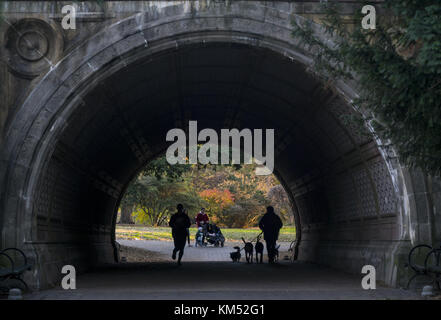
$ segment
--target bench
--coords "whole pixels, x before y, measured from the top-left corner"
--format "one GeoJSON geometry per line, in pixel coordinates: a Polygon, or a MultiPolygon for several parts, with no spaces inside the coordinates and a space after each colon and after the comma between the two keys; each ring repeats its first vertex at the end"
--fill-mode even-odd
{"type": "Polygon", "coordinates": [[[31,269],[32,265],[28,261],[26,256],[22,250],[15,248],[7,248],[0,251],[0,261],[3,261],[0,265],[0,290],[7,292],[14,286],[7,284],[11,282],[10,280],[16,280],[24,285],[24,289],[28,290],[28,287],[25,281],[21,277],[24,272],[31,269]],[[17,259],[18,256],[22,259],[17,259]]]}
{"type": "Polygon", "coordinates": [[[405,265],[410,268],[414,273],[409,280],[406,287],[408,289],[412,281],[419,276],[423,276],[429,278],[433,285],[436,290],[441,290],[440,286],[441,282],[441,267],[440,263],[441,253],[441,246],[438,248],[433,248],[430,246],[425,244],[421,244],[412,248],[409,253],[408,258],[408,263],[405,265]]]}

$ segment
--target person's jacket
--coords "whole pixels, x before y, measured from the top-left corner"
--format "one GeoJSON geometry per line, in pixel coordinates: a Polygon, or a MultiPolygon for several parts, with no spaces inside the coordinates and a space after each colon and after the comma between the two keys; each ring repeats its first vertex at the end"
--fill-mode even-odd
{"type": "Polygon", "coordinates": [[[207,223],[209,220],[208,215],[206,214],[202,214],[204,213],[199,212],[196,217],[196,221],[197,227],[200,227],[201,226],[201,222],[207,223]]]}
{"type": "Polygon", "coordinates": [[[279,230],[282,228],[283,224],[279,216],[274,213],[265,213],[263,217],[261,219],[259,223],[259,227],[264,233],[264,239],[267,240],[278,240],[279,230]]]}
{"type": "Polygon", "coordinates": [[[191,227],[191,222],[187,214],[178,212],[173,215],[172,216],[169,222],[169,225],[172,229],[172,234],[175,235],[187,235],[187,228],[191,227]]]}

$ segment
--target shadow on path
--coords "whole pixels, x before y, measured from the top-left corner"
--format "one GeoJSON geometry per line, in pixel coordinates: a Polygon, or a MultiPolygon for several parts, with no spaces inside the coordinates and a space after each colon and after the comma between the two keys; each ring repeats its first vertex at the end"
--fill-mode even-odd
{"type": "Polygon", "coordinates": [[[419,297],[416,293],[399,289],[380,287],[375,290],[362,290],[361,285],[362,275],[350,275],[328,268],[316,265],[298,262],[294,263],[283,261],[276,265],[223,262],[186,262],[181,268],[171,262],[141,263],[124,263],[100,267],[77,277],[77,290],[64,290],[56,288],[26,295],[26,299],[169,299],[174,300],[197,299],[348,299],[415,299],[419,297]]]}

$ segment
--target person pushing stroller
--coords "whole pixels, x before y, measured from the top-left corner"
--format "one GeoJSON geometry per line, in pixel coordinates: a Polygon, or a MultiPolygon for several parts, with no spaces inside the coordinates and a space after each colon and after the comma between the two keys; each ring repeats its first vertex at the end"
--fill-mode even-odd
{"type": "Polygon", "coordinates": [[[195,220],[198,228],[201,227],[203,227],[203,225],[207,224],[209,220],[209,218],[205,211],[205,208],[201,208],[200,212],[197,215],[195,220]]]}

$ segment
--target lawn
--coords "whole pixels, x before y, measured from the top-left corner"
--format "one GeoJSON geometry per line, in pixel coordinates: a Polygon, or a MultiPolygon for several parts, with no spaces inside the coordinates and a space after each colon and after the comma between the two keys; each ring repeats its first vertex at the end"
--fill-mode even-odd
{"type": "MultiPolygon", "coordinates": [[[[172,240],[171,233],[171,229],[168,227],[150,227],[139,225],[116,225],[116,238],[123,240],[172,240]]],[[[242,236],[247,240],[254,240],[261,231],[257,228],[239,229],[241,228],[220,228],[227,241],[240,241],[242,236]]],[[[295,240],[295,227],[289,226],[281,228],[279,237],[279,241],[291,241],[295,240]]],[[[197,231],[197,228],[190,228],[190,237],[192,241],[194,241],[194,237],[197,231]]]]}

